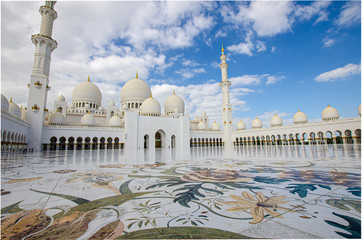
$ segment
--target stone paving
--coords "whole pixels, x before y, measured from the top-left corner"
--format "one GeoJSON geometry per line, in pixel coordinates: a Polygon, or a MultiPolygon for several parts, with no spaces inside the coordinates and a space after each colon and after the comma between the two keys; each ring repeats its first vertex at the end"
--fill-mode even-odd
{"type": "Polygon", "coordinates": [[[1,235],[2,239],[120,239],[129,238],[146,239],[215,238],[220,239],[243,238],[274,238],[278,239],[293,238],[361,238],[361,145],[328,145],[299,146],[240,146],[226,150],[221,147],[209,147],[191,148],[190,154],[178,149],[167,149],[152,151],[143,151],[127,152],[123,150],[67,151],[47,152],[39,154],[2,154],[1,167],[1,235]]]}

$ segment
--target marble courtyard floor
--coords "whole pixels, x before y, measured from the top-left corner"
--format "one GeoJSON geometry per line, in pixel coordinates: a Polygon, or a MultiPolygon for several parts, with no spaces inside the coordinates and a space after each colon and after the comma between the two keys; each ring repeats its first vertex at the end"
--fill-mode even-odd
{"type": "Polygon", "coordinates": [[[33,154],[1,154],[1,239],[146,239],[215,238],[220,239],[243,238],[314,238],[361,238],[361,152],[360,145],[336,145],[300,146],[239,146],[227,151],[220,147],[192,148],[189,154],[181,150],[160,149],[145,151],[125,152],[124,150],[62,151],[33,154]]]}

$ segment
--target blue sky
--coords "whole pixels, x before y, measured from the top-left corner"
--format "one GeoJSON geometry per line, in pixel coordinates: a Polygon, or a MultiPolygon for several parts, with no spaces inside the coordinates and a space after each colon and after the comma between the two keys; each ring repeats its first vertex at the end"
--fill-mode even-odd
{"type": "MultiPolygon", "coordinates": [[[[284,124],[292,124],[292,117],[299,109],[307,114],[309,121],[321,120],[321,111],[329,104],[338,109],[342,118],[357,117],[357,109],[361,101],[361,5],[359,1],[286,1],[222,2],[211,1],[153,2],[76,2],[60,1],[55,6],[58,16],[54,23],[53,38],[57,40],[59,45],[52,55],[50,82],[52,88],[48,96],[48,108],[52,109],[53,101],[62,93],[70,104],[72,90],[79,83],[87,80],[88,73],[103,93],[102,103],[105,108],[112,99],[120,106],[120,90],[126,81],[135,77],[135,72],[139,70],[139,77],[149,84],[155,98],[163,105],[166,98],[175,90],[185,101],[186,111],[192,119],[205,110],[211,120],[221,122],[221,91],[217,83],[221,81],[220,62],[220,49],[223,42],[227,57],[229,79],[232,83],[231,92],[234,123],[241,119],[249,126],[252,119],[258,116],[265,126],[269,126],[270,118],[276,113],[282,117],[284,124]]],[[[27,88],[33,63],[34,47],[30,40],[30,35],[39,32],[41,18],[38,10],[43,1],[29,2],[1,2],[2,42],[2,69],[1,92],[8,98],[12,97],[16,103],[26,106],[27,88]]]]}

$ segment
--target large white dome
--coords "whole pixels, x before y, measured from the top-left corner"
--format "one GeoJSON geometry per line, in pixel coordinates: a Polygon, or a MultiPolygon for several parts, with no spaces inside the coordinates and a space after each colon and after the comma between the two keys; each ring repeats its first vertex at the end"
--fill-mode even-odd
{"type": "Polygon", "coordinates": [[[17,117],[21,118],[21,110],[19,106],[13,102],[12,103],[12,98],[9,103],[9,113],[17,117]]]}
{"type": "Polygon", "coordinates": [[[335,120],[339,119],[339,114],[338,110],[332,107],[331,107],[328,105],[322,112],[322,119],[325,121],[335,120]]]}
{"type": "Polygon", "coordinates": [[[181,97],[177,96],[174,91],[173,94],[174,95],[169,96],[166,100],[164,106],[165,112],[166,114],[175,112],[176,110],[179,112],[184,113],[184,102],[181,97]]]}
{"type": "Polygon", "coordinates": [[[121,126],[122,122],[122,121],[119,116],[115,115],[111,118],[110,117],[109,124],[110,126],[119,127],[121,126]]]}
{"type": "Polygon", "coordinates": [[[8,111],[9,109],[9,102],[7,98],[2,94],[1,95],[1,109],[4,110],[8,111]]]}
{"type": "Polygon", "coordinates": [[[236,127],[237,130],[245,130],[246,128],[246,127],[244,123],[244,121],[243,123],[241,119],[237,124],[236,127]]]}
{"type": "Polygon", "coordinates": [[[131,101],[140,100],[141,102],[148,98],[151,94],[151,91],[147,83],[137,77],[135,78],[130,80],[122,87],[121,92],[121,103],[123,104],[124,101],[131,101]]]}
{"type": "Polygon", "coordinates": [[[220,127],[218,123],[215,121],[214,122],[211,126],[211,130],[214,131],[220,131],[220,127]]]}
{"type": "Polygon", "coordinates": [[[152,97],[147,98],[142,104],[140,108],[141,115],[147,115],[156,116],[160,116],[161,114],[161,107],[158,101],[151,96],[152,97]]]}
{"type": "Polygon", "coordinates": [[[260,120],[256,117],[252,122],[252,128],[262,128],[262,124],[261,120],[260,120]]]}
{"type": "Polygon", "coordinates": [[[49,116],[49,118],[48,123],[52,125],[59,125],[64,123],[65,121],[65,119],[63,115],[59,112],[55,112],[53,113],[49,116]]]}
{"type": "Polygon", "coordinates": [[[85,114],[81,119],[81,124],[84,125],[92,126],[95,125],[95,119],[93,115],[89,113],[87,114],[85,114]]]}
{"type": "Polygon", "coordinates": [[[79,101],[85,102],[89,101],[90,102],[94,102],[100,105],[102,100],[102,95],[100,89],[94,84],[91,82],[87,81],[79,84],[75,87],[72,93],[72,102],[79,101]]]}
{"type": "Polygon", "coordinates": [[[293,120],[294,124],[298,124],[307,123],[308,119],[307,120],[307,115],[299,110],[298,111],[293,117],[293,120]]]}
{"type": "Polygon", "coordinates": [[[276,114],[271,118],[270,123],[272,127],[277,126],[282,126],[282,119],[278,116],[276,114]]]}

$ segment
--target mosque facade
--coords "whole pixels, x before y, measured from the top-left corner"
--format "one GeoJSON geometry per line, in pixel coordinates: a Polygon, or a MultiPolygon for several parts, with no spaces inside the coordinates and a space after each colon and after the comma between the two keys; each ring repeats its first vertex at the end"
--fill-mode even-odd
{"type": "Polygon", "coordinates": [[[1,94],[1,151],[10,151],[83,150],[107,149],[180,148],[187,152],[190,147],[207,146],[272,145],[311,144],[361,143],[361,104],[358,108],[358,117],[346,119],[340,119],[338,110],[328,105],[322,112],[322,122],[309,122],[306,114],[298,110],[293,117],[293,125],[283,125],[282,119],[276,115],[271,118],[269,127],[264,127],[260,119],[256,118],[251,123],[252,129],[246,129],[245,123],[240,120],[236,125],[236,129],[233,128],[232,107],[230,100],[230,91],[231,83],[228,79],[227,70],[226,56],[222,47],[220,59],[222,103],[220,111],[222,115],[222,129],[217,122],[210,123],[206,112],[192,120],[185,113],[185,103],[174,91],[166,100],[164,104],[164,112],[161,112],[161,105],[152,95],[151,89],[146,82],[138,78],[138,72],[135,78],[126,82],[121,90],[121,109],[112,100],[106,107],[102,106],[102,94],[99,88],[89,79],[77,85],[73,90],[70,104],[62,94],[54,103],[54,109],[50,110],[46,108],[47,96],[50,89],[49,82],[49,75],[52,51],[56,49],[57,43],[52,37],[53,22],[57,17],[57,13],[54,9],[55,1],[46,1],[46,5],[39,7],[42,18],[39,34],[32,35],[31,39],[35,46],[34,61],[32,73],[30,77],[28,103],[27,107],[23,109],[1,94]]]}

